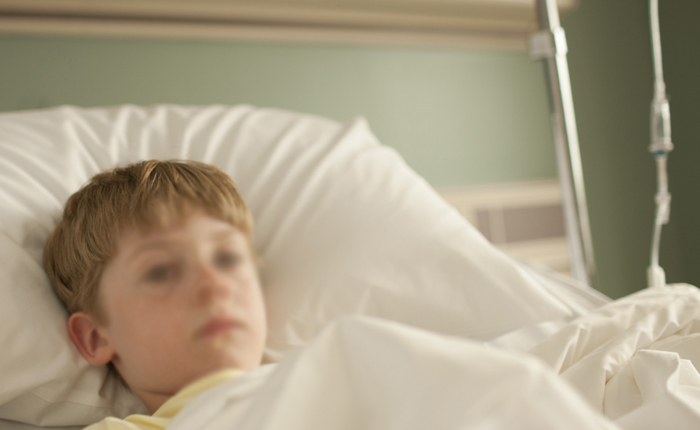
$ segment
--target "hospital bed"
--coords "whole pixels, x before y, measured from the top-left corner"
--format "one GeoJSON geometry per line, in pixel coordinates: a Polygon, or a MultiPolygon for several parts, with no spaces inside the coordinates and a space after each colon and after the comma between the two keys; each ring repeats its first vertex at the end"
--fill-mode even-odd
{"type": "Polygon", "coordinates": [[[255,246],[264,263],[261,272],[270,324],[263,367],[191,404],[173,424],[173,428],[192,428],[207,420],[207,428],[296,429],[469,427],[489,423],[494,428],[696,428],[700,422],[700,323],[700,295],[695,288],[681,285],[646,291],[616,303],[575,280],[514,260],[494,247],[450,206],[390,148],[381,144],[362,117],[345,124],[312,115],[248,106],[125,106],[89,109],[66,106],[45,110],[0,114],[0,343],[4,349],[0,369],[0,429],[79,428],[109,414],[120,416],[144,410],[140,402],[105,369],[89,366],[72,346],[65,329],[66,314],[51,291],[41,265],[41,246],[59,218],[64,201],[96,172],[142,159],[192,159],[215,164],[233,176],[256,221],[255,246]],[[428,422],[404,419],[414,409],[428,422]],[[416,381],[410,389],[401,388],[408,375],[416,381]]]}
{"type": "MultiPolygon", "coordinates": [[[[67,106],[44,110],[0,114],[0,209],[2,225],[0,240],[0,343],[3,347],[0,411],[2,428],[65,427],[86,425],[109,413],[122,416],[143,409],[139,402],[104,369],[87,365],[72,345],[65,330],[66,313],[52,293],[40,263],[42,244],[59,218],[64,201],[92,175],[105,169],[141,159],[194,159],[214,164],[231,174],[256,219],[255,246],[264,262],[261,272],[270,324],[265,363],[281,362],[274,378],[262,370],[250,376],[277,382],[284,374],[309,391],[309,403],[328,388],[301,377],[298,367],[313,362],[316,369],[348,362],[338,351],[366,351],[354,365],[368,370],[377,359],[374,346],[396,344],[417,356],[434,351],[460,355],[458,373],[478,369],[477,362],[493,362],[494,379],[506,368],[531,382],[517,390],[521,402],[526,398],[523,388],[542,390],[541,402],[559,400],[581,417],[616,428],[598,412],[557,380],[547,379],[559,372],[590,391],[589,399],[619,413],[627,407],[600,395],[600,387],[588,387],[589,381],[610,381],[619,374],[616,399],[638,398],[637,406],[655,403],[636,388],[632,364],[639,350],[669,356],[647,358],[654,373],[668,379],[666,400],[662,412],[693,403],[700,377],[688,363],[696,360],[700,295],[693,286],[650,290],[625,302],[614,302],[572,279],[515,261],[494,247],[390,148],[380,144],[363,118],[343,124],[313,115],[247,106],[126,106],[86,109],[67,106]],[[521,352],[533,351],[557,372],[545,371],[521,352]]],[[[328,368],[326,375],[351,374],[363,381],[356,369],[328,368]]],[[[681,423],[696,425],[700,409],[690,409],[681,423]]],[[[407,352],[394,349],[380,354],[382,359],[407,352]]],[[[382,372],[398,371],[396,366],[377,365],[382,372]]],[[[429,363],[446,359],[432,356],[415,362],[429,363]]],[[[474,396],[455,387],[458,396],[474,396]]],[[[274,398],[267,405],[291,400],[274,398]]],[[[260,379],[248,383],[260,389],[260,379]]]]}

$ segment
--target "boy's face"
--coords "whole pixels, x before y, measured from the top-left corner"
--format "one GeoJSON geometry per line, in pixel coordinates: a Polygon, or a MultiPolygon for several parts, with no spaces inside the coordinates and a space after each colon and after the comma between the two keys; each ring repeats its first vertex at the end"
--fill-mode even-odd
{"type": "Polygon", "coordinates": [[[197,212],[188,218],[185,223],[142,235],[128,231],[119,238],[116,256],[106,266],[100,284],[100,300],[108,321],[100,329],[114,351],[112,362],[130,387],[138,394],[144,392],[171,396],[187,384],[211,372],[225,368],[252,369],[260,364],[266,336],[266,323],[264,305],[256,269],[247,239],[238,229],[227,223],[197,212]]]}

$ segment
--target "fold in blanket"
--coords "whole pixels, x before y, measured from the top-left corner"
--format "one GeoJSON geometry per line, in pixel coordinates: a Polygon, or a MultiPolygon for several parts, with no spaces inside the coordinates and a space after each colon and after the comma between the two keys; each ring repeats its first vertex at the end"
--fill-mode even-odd
{"type": "Polygon", "coordinates": [[[390,322],[366,317],[344,318],[329,326],[307,346],[284,358],[280,364],[264,366],[199,396],[173,420],[170,429],[305,430],[334,430],[367,429],[396,430],[486,428],[493,429],[700,429],[700,317],[700,291],[690,286],[679,285],[656,290],[647,290],[609,304],[573,321],[530,351],[533,355],[509,352],[455,337],[448,337],[390,322]]]}
{"type": "Polygon", "coordinates": [[[674,285],[668,287],[646,290],[608,304],[574,321],[529,351],[547,362],[561,377],[575,386],[594,407],[625,429],[700,429],[700,353],[700,290],[690,285],[674,285]]]}
{"type": "Polygon", "coordinates": [[[539,361],[523,354],[510,353],[458,338],[448,337],[390,322],[366,317],[353,317],[340,320],[328,327],[305,348],[285,358],[280,364],[265,366],[202,395],[184,408],[168,429],[307,430],[354,430],[359,429],[404,430],[483,428],[496,429],[613,429],[617,427],[592,408],[579,394],[539,361]]]}

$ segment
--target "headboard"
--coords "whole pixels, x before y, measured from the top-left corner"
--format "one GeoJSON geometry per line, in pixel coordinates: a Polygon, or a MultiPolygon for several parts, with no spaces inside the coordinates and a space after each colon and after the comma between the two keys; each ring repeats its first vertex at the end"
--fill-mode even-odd
{"type": "MultiPolygon", "coordinates": [[[[101,35],[160,37],[327,42],[453,46],[476,46],[492,48],[525,50],[528,36],[537,28],[534,0],[421,0],[405,1],[383,0],[362,1],[336,0],[309,1],[283,0],[237,0],[231,1],[207,0],[104,0],[98,2],[87,0],[0,0],[0,32],[40,34],[101,35]]],[[[561,11],[569,10],[576,4],[576,0],[557,0],[561,11]]]]}

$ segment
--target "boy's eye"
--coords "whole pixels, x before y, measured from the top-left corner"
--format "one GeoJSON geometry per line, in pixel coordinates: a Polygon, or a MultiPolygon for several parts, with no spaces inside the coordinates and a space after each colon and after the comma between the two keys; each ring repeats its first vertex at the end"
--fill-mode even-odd
{"type": "Polygon", "coordinates": [[[156,265],[148,270],[145,277],[146,280],[152,282],[163,282],[168,280],[172,278],[175,274],[175,268],[169,265],[156,265]]]}
{"type": "Polygon", "coordinates": [[[236,265],[239,262],[240,258],[238,254],[234,252],[230,251],[220,251],[215,256],[215,263],[217,267],[224,268],[229,268],[236,265]]]}

